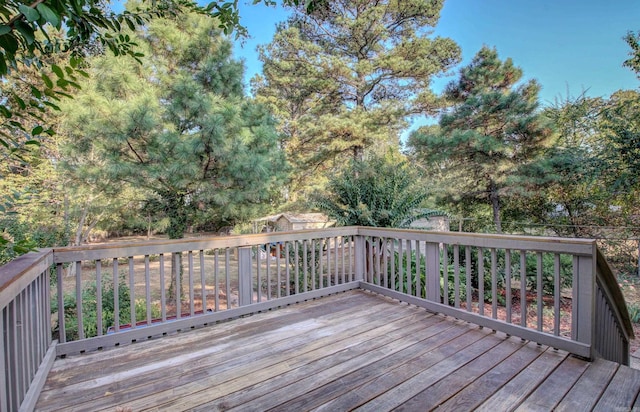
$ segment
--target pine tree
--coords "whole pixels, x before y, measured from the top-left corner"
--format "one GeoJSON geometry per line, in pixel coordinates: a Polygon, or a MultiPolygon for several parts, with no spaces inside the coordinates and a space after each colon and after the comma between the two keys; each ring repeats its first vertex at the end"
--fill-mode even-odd
{"type": "Polygon", "coordinates": [[[232,59],[230,42],[222,37],[214,22],[202,16],[187,14],[177,18],[152,21],[145,30],[130,36],[146,51],[142,64],[106,56],[91,61],[92,81],[84,85],[82,91],[66,108],[66,129],[74,150],[85,153],[94,152],[102,159],[102,167],[78,169],[78,173],[93,173],[152,194],[148,200],[159,207],[149,209],[169,218],[168,234],[170,238],[182,238],[188,226],[201,219],[224,224],[251,217],[276,200],[287,170],[280,148],[273,118],[264,107],[244,97],[242,85],[242,64],[232,59]]]}
{"type": "Polygon", "coordinates": [[[311,177],[333,169],[334,163],[341,164],[348,158],[363,159],[365,149],[376,147],[383,153],[389,147],[398,148],[400,131],[406,126],[407,116],[432,111],[437,104],[430,90],[430,80],[459,62],[460,50],[451,39],[430,36],[432,28],[436,25],[442,5],[440,0],[381,1],[373,3],[364,0],[348,1],[341,0],[324,3],[311,13],[298,13],[279,28],[272,42],[259,50],[264,69],[263,76],[254,79],[254,93],[270,106],[280,121],[284,137],[283,145],[291,159],[299,167],[296,173],[302,183],[308,183],[311,177]]]}
{"type": "Polygon", "coordinates": [[[504,199],[523,182],[517,175],[523,176],[526,168],[535,163],[552,137],[552,129],[546,119],[537,112],[539,85],[533,80],[515,86],[522,79],[522,70],[514,66],[510,58],[501,62],[495,49],[483,47],[468,66],[461,69],[459,79],[447,85],[445,94],[453,106],[440,117],[440,133],[430,134],[419,130],[412,137],[411,141],[419,157],[427,164],[436,164],[440,168],[439,173],[446,172],[446,199],[451,205],[460,202],[470,205],[488,205],[491,209],[495,230],[502,233],[501,204],[504,199]]]}

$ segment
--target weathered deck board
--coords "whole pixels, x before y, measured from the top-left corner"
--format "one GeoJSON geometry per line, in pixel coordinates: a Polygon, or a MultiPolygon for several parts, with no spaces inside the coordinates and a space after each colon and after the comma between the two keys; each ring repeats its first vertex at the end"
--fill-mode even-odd
{"type": "Polygon", "coordinates": [[[104,351],[56,360],[35,410],[87,411],[112,410],[118,405],[133,410],[207,411],[216,410],[318,410],[337,411],[353,409],[379,411],[395,409],[408,411],[443,410],[550,410],[629,409],[637,400],[640,389],[640,372],[602,360],[591,363],[570,356],[566,353],[511,337],[446,317],[431,314],[421,309],[364,291],[350,291],[199,329],[104,351]]]}

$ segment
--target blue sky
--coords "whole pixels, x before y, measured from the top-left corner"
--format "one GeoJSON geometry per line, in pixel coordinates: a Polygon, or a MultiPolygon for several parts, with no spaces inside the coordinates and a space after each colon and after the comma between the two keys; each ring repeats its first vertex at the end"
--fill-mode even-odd
{"type": "MultiPolygon", "coordinates": [[[[462,47],[463,65],[468,63],[476,52],[484,45],[496,48],[501,58],[511,57],[516,65],[522,68],[526,79],[535,78],[542,84],[541,104],[552,104],[557,97],[561,99],[567,95],[567,91],[573,96],[578,96],[584,89],[589,96],[607,96],[619,89],[635,89],[640,87],[640,82],[632,72],[621,65],[630,50],[622,38],[628,30],[640,31],[640,0],[446,0],[435,34],[452,38],[462,47]]],[[[245,60],[247,85],[249,79],[262,69],[257,57],[256,46],[270,42],[277,22],[286,19],[287,14],[284,10],[260,5],[250,5],[240,0],[242,21],[252,37],[242,46],[236,44],[235,55],[245,60]]],[[[455,70],[452,77],[434,80],[434,90],[439,90],[454,78],[455,70]]]]}

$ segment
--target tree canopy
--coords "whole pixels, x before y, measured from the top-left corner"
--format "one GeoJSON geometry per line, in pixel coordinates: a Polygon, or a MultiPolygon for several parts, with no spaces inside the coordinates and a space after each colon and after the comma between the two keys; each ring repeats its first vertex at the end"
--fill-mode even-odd
{"type": "Polygon", "coordinates": [[[513,65],[512,59],[500,60],[495,49],[483,47],[468,66],[461,68],[459,79],[447,85],[445,95],[453,107],[441,116],[439,133],[429,133],[430,129],[418,130],[411,138],[411,143],[418,155],[426,164],[433,163],[444,169],[446,193],[451,204],[461,202],[485,204],[491,207],[496,232],[501,232],[501,202],[511,189],[522,184],[517,175],[523,176],[526,168],[537,160],[550,139],[552,130],[549,123],[537,112],[539,85],[533,80],[517,85],[522,77],[522,70],[513,65]]]}
{"type": "MultiPolygon", "coordinates": [[[[442,4],[440,0],[381,1],[373,3],[364,0],[328,2],[310,13],[297,13],[279,27],[273,41],[259,49],[264,73],[253,81],[254,94],[269,105],[279,119],[284,137],[283,143],[292,162],[297,164],[305,182],[343,162],[350,157],[362,159],[366,148],[376,147],[384,153],[389,147],[398,148],[400,131],[406,126],[407,116],[433,111],[438,104],[430,88],[431,80],[454,66],[460,60],[460,49],[453,40],[430,35],[438,20],[442,4]]],[[[292,190],[299,191],[302,187],[298,186],[292,190]]]]}
{"type": "Polygon", "coordinates": [[[187,227],[202,215],[213,221],[228,223],[251,214],[248,210],[267,204],[279,195],[278,189],[286,175],[284,159],[280,153],[273,119],[264,107],[244,97],[242,85],[242,65],[232,59],[230,42],[221,36],[214,22],[196,14],[184,14],[170,19],[157,19],[147,25],[144,31],[130,34],[145,52],[140,64],[109,55],[92,59],[92,81],[86,82],[76,98],[67,102],[65,130],[75,151],[86,154],[95,152],[101,163],[83,162],[76,165],[75,172],[87,176],[92,174],[151,193],[148,203],[157,216],[166,216],[169,220],[168,234],[173,238],[181,238],[187,227]]]}

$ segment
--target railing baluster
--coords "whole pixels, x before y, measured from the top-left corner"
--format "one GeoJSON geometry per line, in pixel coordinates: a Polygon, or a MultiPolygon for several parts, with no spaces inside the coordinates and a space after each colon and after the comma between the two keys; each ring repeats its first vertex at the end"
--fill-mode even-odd
{"type": "MultiPolygon", "coordinates": [[[[438,243],[432,242],[425,242],[425,285],[420,291],[420,293],[425,292],[425,298],[432,302],[441,303],[441,291],[440,286],[441,276],[440,272],[441,268],[440,255],[440,247],[438,243]]],[[[420,252],[420,248],[418,243],[416,250],[418,259],[417,262],[419,262],[420,252]]]]}
{"type": "Polygon", "coordinates": [[[404,243],[403,239],[399,239],[398,260],[398,278],[397,276],[398,284],[398,291],[406,293],[406,289],[404,286],[404,272],[403,268],[404,254],[404,243]]]}
{"type": "Polygon", "coordinates": [[[96,302],[97,306],[96,311],[96,327],[98,336],[103,336],[103,314],[102,291],[102,269],[101,260],[97,259],[95,263],[96,263],[96,302]]]}
{"type": "MultiPolygon", "coordinates": [[[[291,283],[290,256],[291,258],[290,251],[290,243],[288,240],[285,244],[285,266],[286,288],[285,290],[286,296],[290,296],[291,292],[291,283]]],[[[304,275],[306,280],[306,262],[303,269],[304,271],[304,275]]],[[[306,239],[304,242],[306,243],[306,239]]],[[[306,252],[305,255],[306,259],[306,252]]]]}
{"type": "Polygon", "coordinates": [[[215,249],[214,254],[214,274],[215,294],[214,298],[215,308],[214,306],[215,312],[219,312],[219,293],[220,289],[219,284],[219,249],[215,249]]]}
{"type": "Polygon", "coordinates": [[[294,268],[294,277],[293,281],[295,290],[296,290],[296,294],[300,293],[300,251],[301,245],[296,239],[293,243],[293,249],[295,253],[293,254],[294,268]]]}
{"type": "Polygon", "coordinates": [[[448,249],[448,245],[444,243],[442,250],[442,267],[443,289],[443,294],[442,298],[445,305],[449,305],[449,289],[448,285],[449,277],[449,264],[448,249]]]}
{"type": "Polygon", "coordinates": [[[395,243],[395,239],[391,239],[390,244],[390,261],[391,259],[390,268],[390,276],[391,280],[390,281],[392,290],[397,290],[396,285],[396,260],[395,243]]]}
{"type": "MultiPolygon", "coordinates": [[[[301,246],[302,248],[303,259],[302,263],[303,267],[302,273],[303,279],[303,292],[308,292],[309,288],[307,276],[307,259],[308,246],[306,241],[302,241],[302,245],[298,244],[301,242],[296,241],[295,244],[296,252],[295,254],[296,290],[298,290],[299,284],[299,257],[298,248],[301,246]]],[[[312,281],[311,289],[315,289],[315,285],[312,281]]]]}
{"type": "Polygon", "coordinates": [[[167,318],[166,297],[165,269],[165,263],[164,254],[161,253],[159,256],[159,266],[160,286],[161,314],[163,322],[166,322],[167,318]]]}
{"type": "Polygon", "coordinates": [[[323,258],[322,260],[324,249],[324,239],[319,239],[319,244],[318,265],[319,279],[318,288],[320,289],[324,287],[324,281],[325,275],[324,277],[323,262],[323,258]]]}
{"type": "Polygon", "coordinates": [[[484,250],[481,246],[477,249],[478,259],[478,312],[480,316],[484,316],[484,306],[485,302],[484,293],[484,250]]]}
{"type": "Polygon", "coordinates": [[[270,242],[268,245],[268,249],[266,255],[266,267],[267,289],[267,300],[271,300],[272,298],[272,290],[271,269],[271,249],[272,247],[270,242]]]}
{"type": "Polygon", "coordinates": [[[472,257],[471,250],[470,246],[465,246],[465,272],[466,280],[465,278],[466,296],[466,309],[468,312],[472,312],[472,282],[471,276],[472,272],[471,271],[472,257]]]}
{"type": "Polygon", "coordinates": [[[16,305],[17,295],[15,299],[10,302],[7,308],[8,310],[8,321],[7,330],[8,352],[10,355],[8,358],[9,367],[8,369],[14,373],[14,379],[9,379],[9,404],[11,409],[15,409],[18,402],[17,400],[19,391],[20,379],[20,372],[18,366],[17,339],[17,332],[16,305]]]}
{"type": "Polygon", "coordinates": [[[497,291],[497,252],[495,248],[491,248],[491,284],[492,314],[492,318],[497,319],[498,300],[497,291]]]}
{"type": "Polygon", "coordinates": [[[561,281],[560,260],[560,256],[557,252],[554,256],[554,335],[558,337],[560,333],[561,307],[561,281]]]}
{"type": "Polygon", "coordinates": [[[65,313],[64,306],[63,278],[63,264],[59,262],[56,266],[57,286],[58,317],[59,342],[64,343],[66,342],[65,313]]]}
{"type": "Polygon", "coordinates": [[[84,339],[84,331],[83,318],[82,285],[82,278],[81,261],[75,262],[76,271],[75,275],[76,279],[76,300],[77,326],[79,339],[84,339]]]}
{"type": "Polygon", "coordinates": [[[182,252],[172,253],[172,277],[175,273],[175,288],[174,292],[175,296],[176,316],[176,319],[181,319],[182,317],[182,266],[182,252]]]}
{"type": "Polygon", "coordinates": [[[459,253],[460,255],[459,245],[456,244],[453,251],[454,255],[454,307],[459,309],[460,305],[460,276],[459,253]]]}
{"type": "Polygon", "coordinates": [[[261,262],[262,246],[265,246],[266,251],[266,245],[258,245],[256,255],[256,271],[257,293],[257,299],[258,303],[262,302],[262,287],[261,262]]]}
{"type": "Polygon", "coordinates": [[[200,275],[201,285],[201,307],[203,313],[207,313],[207,297],[206,280],[205,259],[205,255],[204,250],[199,250],[200,275]]]}
{"type": "Polygon", "coordinates": [[[543,297],[543,256],[541,252],[537,252],[536,256],[537,258],[536,262],[537,266],[536,270],[537,280],[537,330],[542,332],[543,324],[543,308],[544,304],[543,297]]]}
{"type": "Polygon", "coordinates": [[[28,386],[27,359],[25,335],[26,322],[25,309],[25,291],[23,290],[16,298],[16,309],[17,317],[16,328],[18,361],[20,374],[20,388],[18,392],[19,397],[22,399],[28,386]]]}
{"type": "Polygon", "coordinates": [[[416,276],[415,285],[415,296],[420,297],[424,297],[422,296],[421,273],[421,252],[420,248],[421,242],[417,240],[416,242],[415,253],[416,260],[415,269],[415,278],[416,276]]]}
{"type": "Polygon", "coordinates": [[[23,358],[22,367],[23,369],[24,391],[21,396],[23,397],[29,385],[31,364],[30,353],[29,349],[30,343],[28,339],[30,326],[29,315],[27,309],[29,306],[29,285],[19,294],[22,296],[22,301],[20,307],[20,313],[22,326],[20,332],[21,349],[23,358]]]}
{"type": "Polygon", "coordinates": [[[120,319],[119,296],[119,285],[118,262],[118,258],[113,258],[112,263],[113,270],[112,272],[112,276],[114,295],[113,300],[114,298],[114,331],[119,333],[120,327],[120,319]]]}
{"type": "Polygon", "coordinates": [[[527,280],[526,257],[526,250],[520,250],[520,294],[521,316],[521,326],[526,327],[527,325],[527,305],[526,286],[527,280]]]}
{"type": "Polygon", "coordinates": [[[226,290],[227,308],[225,309],[230,309],[231,307],[231,288],[230,284],[231,278],[230,280],[231,275],[230,270],[230,249],[226,247],[225,252],[225,275],[226,285],[225,283],[226,290]]]}
{"type": "Polygon", "coordinates": [[[389,274],[388,268],[389,262],[389,254],[388,247],[389,239],[387,238],[383,238],[382,244],[383,268],[382,267],[383,273],[383,287],[387,288],[389,284],[389,278],[388,280],[389,274]]]}
{"type": "MultiPolygon", "coordinates": [[[[195,304],[194,299],[195,301],[194,280],[194,270],[193,251],[189,250],[187,255],[188,257],[188,274],[189,296],[189,304],[190,316],[195,316],[195,304]]],[[[237,280],[240,281],[240,275],[237,280]]]]}
{"type": "Polygon", "coordinates": [[[151,291],[150,268],[150,260],[149,255],[144,255],[145,275],[145,289],[146,311],[146,315],[147,325],[152,325],[152,319],[151,296],[151,291]]]}
{"type": "MultiPolygon", "coordinates": [[[[311,239],[311,290],[316,290],[316,285],[320,285],[322,282],[322,240],[318,240],[317,244],[315,239],[311,239]],[[316,251],[320,250],[318,257],[318,273],[316,273],[316,251]]],[[[307,289],[307,285],[305,282],[304,290],[306,293],[307,289]]],[[[305,252],[304,256],[307,257],[307,252],[305,252]]],[[[304,266],[306,269],[307,265],[305,262],[304,266]]],[[[307,275],[305,274],[305,279],[307,279],[307,275]]]]}
{"type": "Polygon", "coordinates": [[[409,239],[407,239],[406,252],[406,278],[407,294],[413,295],[413,283],[411,278],[412,266],[412,241],[409,239]]]}
{"type": "Polygon", "coordinates": [[[326,244],[326,248],[327,254],[326,258],[327,270],[327,276],[326,274],[327,282],[327,286],[331,286],[332,279],[331,268],[331,238],[326,238],[325,240],[326,244]]]}
{"type": "Polygon", "coordinates": [[[506,305],[506,323],[512,323],[512,296],[511,281],[512,259],[512,253],[511,249],[505,249],[505,271],[506,305]]]}
{"type": "Polygon", "coordinates": [[[129,256],[128,260],[129,268],[129,284],[130,306],[130,326],[133,330],[137,327],[136,322],[135,296],[135,281],[134,260],[134,256],[129,256]]]}
{"type": "Polygon", "coordinates": [[[276,292],[276,297],[279,298],[281,297],[281,265],[280,261],[281,247],[281,243],[278,242],[276,245],[276,277],[277,281],[276,292]]]}
{"type": "MultiPolygon", "coordinates": [[[[308,290],[309,282],[306,278],[310,275],[307,272],[307,256],[308,246],[307,246],[309,242],[306,239],[302,241],[302,291],[305,292],[308,290]]],[[[315,259],[315,251],[312,247],[313,252],[311,253],[312,259],[315,259]]],[[[315,266],[314,264],[312,270],[315,270],[315,266]]],[[[313,248],[313,240],[311,245],[313,248]]]]}
{"type": "Polygon", "coordinates": [[[334,244],[334,282],[336,285],[341,283],[339,281],[338,260],[338,239],[339,238],[335,237],[333,238],[334,244]]]}

